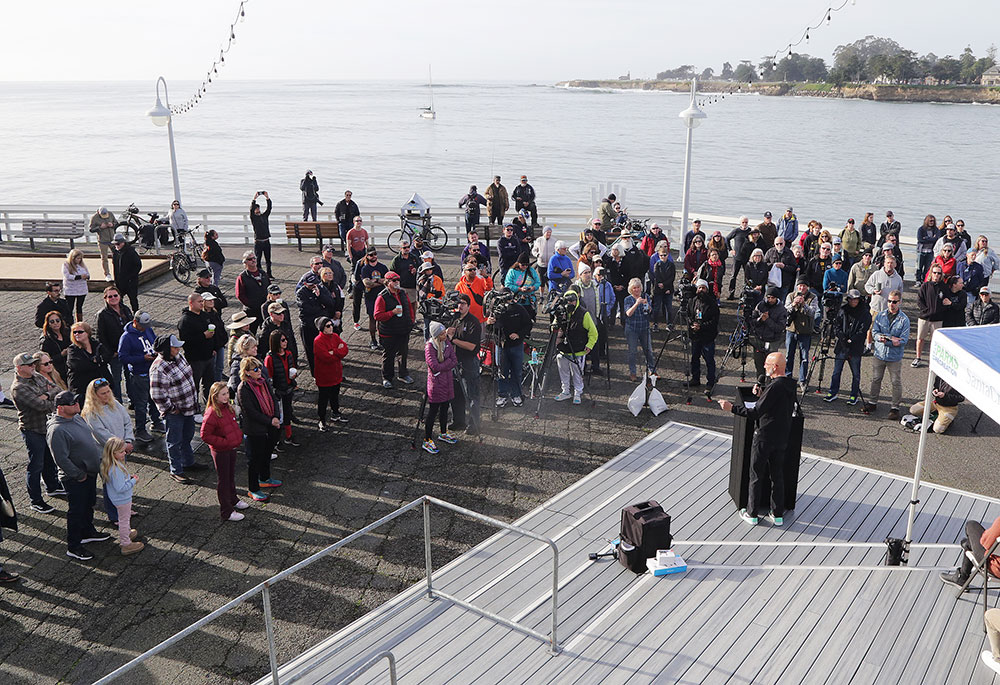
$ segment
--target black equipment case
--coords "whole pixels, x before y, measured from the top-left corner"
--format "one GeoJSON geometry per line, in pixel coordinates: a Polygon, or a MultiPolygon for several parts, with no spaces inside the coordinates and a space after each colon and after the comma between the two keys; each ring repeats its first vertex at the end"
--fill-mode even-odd
{"type": "Polygon", "coordinates": [[[656,501],[652,500],[631,505],[623,509],[620,534],[619,559],[622,565],[636,573],[643,573],[647,571],[646,560],[655,557],[657,550],[671,548],[672,542],[670,527],[671,518],[656,501]]]}

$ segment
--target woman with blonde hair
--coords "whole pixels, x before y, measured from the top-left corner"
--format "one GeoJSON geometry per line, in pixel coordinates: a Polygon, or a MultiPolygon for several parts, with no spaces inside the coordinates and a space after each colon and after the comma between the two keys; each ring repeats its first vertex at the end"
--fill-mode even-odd
{"type": "Polygon", "coordinates": [[[67,255],[62,267],[63,292],[71,310],[75,307],[76,313],[76,322],[83,321],[83,303],[88,291],[88,284],[90,277],[89,271],[83,261],[83,253],[78,249],[72,249],[67,255]]]}
{"type": "Polygon", "coordinates": [[[57,386],[62,390],[68,389],[68,385],[55,367],[54,362],[48,353],[41,351],[37,351],[32,356],[33,364],[36,372],[57,386]]]}
{"type": "Polygon", "coordinates": [[[436,417],[440,420],[441,433],[438,437],[442,442],[453,444],[457,442],[457,438],[447,432],[447,421],[448,407],[454,396],[454,384],[452,371],[458,364],[455,347],[448,335],[446,327],[439,322],[431,322],[429,330],[431,336],[425,346],[425,360],[427,364],[427,380],[426,387],[428,410],[425,426],[425,437],[421,448],[434,455],[440,451],[431,437],[436,417]]]}
{"type": "Polygon", "coordinates": [[[112,377],[107,363],[111,358],[111,354],[93,335],[93,328],[87,322],[77,322],[71,326],[70,335],[70,346],[67,353],[68,382],[70,390],[82,396],[86,394],[89,384],[94,380],[100,378],[108,379],[112,377]]]}
{"type": "MultiPolygon", "coordinates": [[[[90,427],[98,444],[104,445],[112,438],[121,439],[125,444],[127,453],[132,453],[134,446],[134,432],[130,415],[123,405],[116,400],[107,378],[100,378],[89,383],[86,389],[86,398],[80,414],[90,427]]],[[[104,493],[104,508],[110,522],[114,524],[119,521],[119,515],[108,491],[105,485],[104,493]]]]}
{"type": "Polygon", "coordinates": [[[130,527],[132,511],[132,494],[138,479],[136,475],[128,473],[126,469],[126,456],[129,451],[127,443],[120,438],[111,437],[104,444],[100,472],[104,485],[105,499],[110,498],[111,503],[117,511],[117,521],[119,533],[119,544],[123,555],[131,555],[144,549],[144,543],[137,541],[138,532],[130,527]]]}
{"type": "Polygon", "coordinates": [[[243,432],[236,418],[230,399],[229,389],[225,382],[217,381],[210,388],[206,410],[200,432],[201,439],[209,446],[217,474],[217,495],[220,506],[220,514],[223,521],[241,521],[245,516],[238,511],[250,507],[247,503],[239,500],[236,493],[235,472],[237,449],[243,441],[243,432]]]}
{"type": "Polygon", "coordinates": [[[278,402],[268,382],[263,376],[264,365],[256,357],[247,356],[240,363],[239,376],[241,380],[237,392],[240,410],[240,423],[246,438],[246,450],[248,465],[249,496],[256,501],[265,502],[270,499],[263,489],[281,487],[282,481],[271,478],[270,465],[272,451],[278,441],[280,424],[278,402]]]}

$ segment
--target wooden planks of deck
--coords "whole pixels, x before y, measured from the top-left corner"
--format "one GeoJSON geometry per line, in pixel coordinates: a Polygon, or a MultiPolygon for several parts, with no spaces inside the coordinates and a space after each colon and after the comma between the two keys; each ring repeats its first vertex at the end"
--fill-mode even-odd
{"type": "MultiPolygon", "coordinates": [[[[881,568],[884,547],[818,546],[811,543],[879,542],[888,536],[903,537],[908,496],[907,480],[815,457],[803,458],[797,509],[785,517],[786,527],[748,526],[739,520],[727,492],[730,437],[671,422],[516,523],[556,541],[560,557],[558,628],[562,653],[552,656],[541,641],[441,599],[428,600],[419,584],[279,669],[282,682],[339,682],[373,654],[388,648],[396,655],[400,683],[781,683],[993,683],[992,675],[977,659],[986,642],[981,625],[981,600],[975,592],[956,600],[954,589],[939,582],[937,570],[955,564],[959,547],[914,549],[909,569],[881,568]],[[660,578],[633,575],[611,560],[590,562],[587,552],[604,550],[616,535],[622,506],[645,499],[657,499],[673,517],[675,548],[689,563],[688,573],[660,578]],[[699,540],[748,542],[741,546],[699,544],[699,540]],[[774,541],[802,543],[795,546],[765,545],[774,541]]],[[[434,573],[434,587],[545,634],[549,632],[552,559],[547,545],[503,531],[434,573]]],[[[1000,512],[1000,501],[927,485],[923,490],[914,539],[924,543],[957,543],[969,518],[991,522],[1000,512]]],[[[356,682],[387,682],[384,664],[370,670],[356,682]]]]}

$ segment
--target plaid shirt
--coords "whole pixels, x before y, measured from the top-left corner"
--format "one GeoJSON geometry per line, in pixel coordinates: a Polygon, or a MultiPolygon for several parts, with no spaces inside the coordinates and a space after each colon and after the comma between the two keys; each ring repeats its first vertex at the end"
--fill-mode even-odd
{"type": "Polygon", "coordinates": [[[191,367],[185,358],[180,354],[173,360],[168,361],[160,355],[150,365],[150,397],[162,414],[177,414],[183,416],[193,416],[200,411],[191,367]]]}
{"type": "Polygon", "coordinates": [[[55,396],[61,391],[58,387],[35,371],[31,377],[26,379],[16,375],[11,386],[11,392],[18,415],[19,429],[46,435],[46,423],[49,415],[55,412],[55,396]],[[48,396],[47,400],[40,397],[44,394],[48,396]]]}
{"type": "MultiPolygon", "coordinates": [[[[649,315],[651,311],[651,307],[648,301],[643,305],[639,305],[631,316],[626,315],[625,327],[627,330],[640,331],[649,329],[649,315]]],[[[631,295],[627,295],[624,301],[624,306],[626,313],[636,302],[636,298],[631,295]]]]}

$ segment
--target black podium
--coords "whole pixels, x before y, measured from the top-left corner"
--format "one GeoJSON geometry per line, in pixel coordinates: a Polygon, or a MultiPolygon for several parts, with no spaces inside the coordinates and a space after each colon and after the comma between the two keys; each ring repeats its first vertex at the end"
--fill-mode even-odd
{"type": "MultiPolygon", "coordinates": [[[[734,414],[734,423],[729,492],[738,509],[746,508],[748,499],[751,447],[757,421],[734,414]]],[[[800,408],[793,417],[786,451],[784,476],[786,509],[794,510],[797,494],[797,482],[800,463],[804,421],[800,408]]],[[[757,399],[750,387],[742,386],[737,388],[736,404],[743,406],[757,399]]],[[[764,483],[764,502],[770,499],[770,483],[764,483]]]]}

